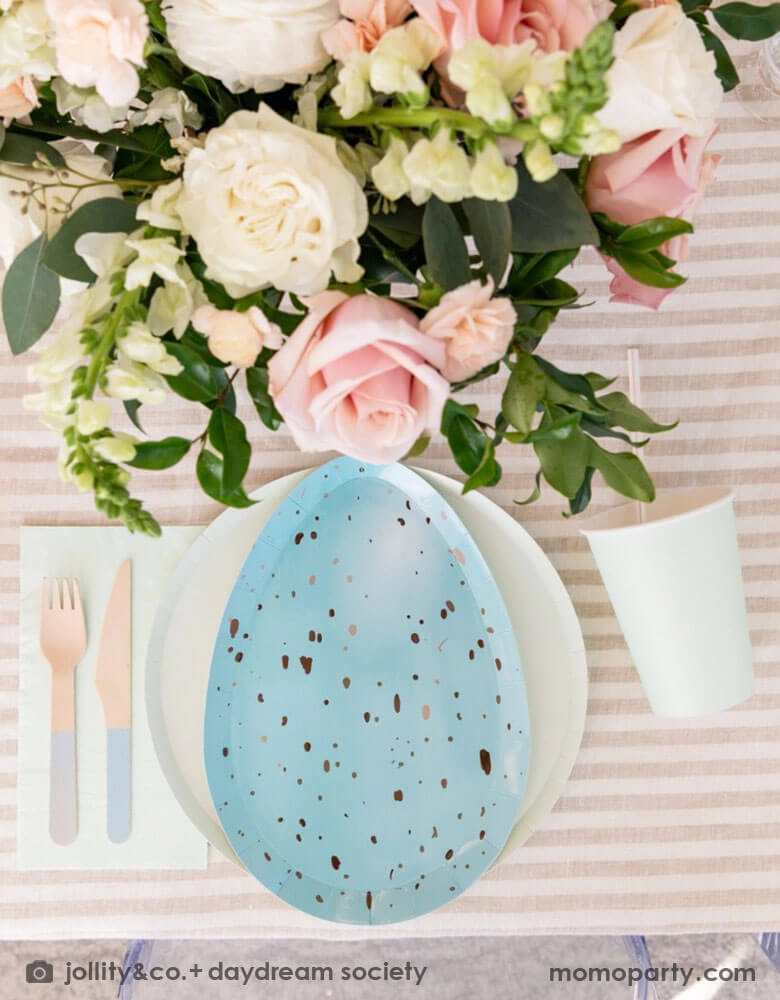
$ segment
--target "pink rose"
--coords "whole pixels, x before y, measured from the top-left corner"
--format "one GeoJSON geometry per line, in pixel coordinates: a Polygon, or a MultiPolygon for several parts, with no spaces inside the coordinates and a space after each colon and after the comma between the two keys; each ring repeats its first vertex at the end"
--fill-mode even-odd
{"type": "Polygon", "coordinates": [[[242,367],[250,367],[264,348],[277,349],[282,346],[283,340],[280,328],[269,320],[259,308],[253,306],[246,312],[218,309],[209,304],[198,308],[192,316],[191,323],[196,330],[207,337],[209,349],[215,357],[226,363],[242,367]]]}
{"type": "Polygon", "coordinates": [[[344,62],[351,53],[358,51],[369,52],[373,50],[382,36],[389,30],[401,24],[411,11],[411,4],[405,0],[340,0],[339,6],[342,19],[322,33],[321,39],[328,53],[336,59],[344,62]]]}
{"type": "Polygon", "coordinates": [[[503,357],[513,336],[516,314],[510,300],[505,297],[493,297],[494,286],[491,278],[485,286],[476,280],[444,294],[439,304],[424,317],[420,324],[421,332],[445,344],[445,356],[439,370],[453,383],[470,377],[503,357]]]}
{"type": "MultiPolygon", "coordinates": [[[[624,145],[618,152],[596,157],[589,172],[586,187],[586,201],[591,211],[605,214],[618,222],[633,225],[654,217],[667,216],[691,221],[705,186],[712,177],[720,158],[705,151],[716,129],[702,136],[689,136],[678,130],[662,130],[649,133],[624,145]]],[[[634,280],[610,257],[605,263],[614,276],[611,286],[612,300],[644,305],[657,309],[671,290],[648,286],[634,280]]],[[[667,242],[659,248],[662,253],[678,261],[684,261],[688,254],[687,237],[681,236],[667,242]]]]}
{"type": "Polygon", "coordinates": [[[589,0],[411,0],[414,9],[440,33],[450,53],[464,46],[471,38],[481,37],[490,43],[506,45],[533,38],[544,51],[572,50],[580,45],[597,21],[589,0]]]}
{"type": "Polygon", "coordinates": [[[0,90],[0,119],[12,119],[19,118],[27,114],[37,106],[38,100],[35,86],[30,76],[22,76],[0,90]]]}
{"type": "Polygon", "coordinates": [[[144,5],[138,0],[46,0],[46,9],[54,28],[54,41],[59,71],[68,82],[79,87],[94,87],[110,107],[121,107],[129,103],[138,91],[139,81],[134,65],[142,65],[144,48],[149,31],[144,5]]]}
{"type": "Polygon", "coordinates": [[[336,291],[320,293],[306,300],[310,313],[269,363],[270,392],[299,449],[318,452],[332,449],[375,465],[396,461],[405,455],[420,436],[438,429],[450,385],[435,369],[443,360],[443,346],[419,331],[417,318],[410,310],[391,300],[366,294],[351,298],[336,291]]]}

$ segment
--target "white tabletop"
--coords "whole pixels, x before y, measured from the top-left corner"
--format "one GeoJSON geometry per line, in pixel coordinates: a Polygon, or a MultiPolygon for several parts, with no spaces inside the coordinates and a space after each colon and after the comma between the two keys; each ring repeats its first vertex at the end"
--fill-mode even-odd
{"type": "MultiPolygon", "coordinates": [[[[574,599],[586,638],[590,673],[589,713],[581,752],[564,796],[531,841],[450,906],[419,920],[383,930],[328,925],[296,912],[225,861],[213,858],[206,873],[159,872],[21,873],[16,867],[17,649],[19,524],[97,524],[90,498],[59,484],[54,464],[57,442],[20,404],[25,391],[25,360],[12,360],[3,344],[0,359],[0,726],[0,938],[24,938],[434,935],[488,933],[772,930],[780,921],[780,285],[780,132],[754,121],[731,97],[713,146],[724,157],[698,214],[687,283],[658,313],[606,303],[608,275],[592,252],[584,253],[571,279],[595,305],[564,317],[547,336],[543,354],[558,365],[626,376],[626,348],[636,345],[641,353],[644,405],[661,420],[681,420],[679,429],[654,441],[645,456],[658,486],[725,485],[734,486],[757,674],[757,694],[749,703],[719,716],[681,722],[651,716],[590,553],[574,522],[561,518],[562,500],[549,491],[535,507],[515,508],[512,501],[531,492],[535,462],[530,449],[503,448],[504,480],[490,495],[519,518],[554,561],[574,599]]],[[[191,461],[172,471],[137,475],[134,483],[160,521],[205,524],[219,511],[197,488],[191,461]]],[[[254,449],[249,488],[320,460],[296,451],[287,433],[270,434],[247,412],[254,449]]],[[[201,408],[173,398],[148,425],[165,433],[200,432],[204,419],[201,408]]],[[[456,470],[443,442],[436,440],[419,464],[451,475],[456,470]]],[[[488,411],[498,404],[501,386],[495,379],[476,388],[472,396],[488,411]]],[[[614,503],[614,495],[597,487],[593,511],[614,503]]]]}

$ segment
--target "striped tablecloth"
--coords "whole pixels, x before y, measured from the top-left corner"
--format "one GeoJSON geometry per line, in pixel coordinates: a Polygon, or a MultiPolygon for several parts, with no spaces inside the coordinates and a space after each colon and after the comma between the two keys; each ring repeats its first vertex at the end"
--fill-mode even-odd
{"type": "MultiPolygon", "coordinates": [[[[553,560],[573,597],[586,638],[590,675],[589,717],[581,750],[565,794],[530,842],[448,907],[411,923],[382,930],[328,925],[294,911],[228,863],[214,857],[207,873],[20,873],[15,870],[16,806],[18,569],[20,524],[87,524],[97,521],[89,499],[59,485],[54,465],[56,441],[20,404],[26,389],[23,362],[0,355],[0,746],[0,938],[179,937],[429,935],[479,933],[732,931],[780,926],[780,239],[780,132],[759,124],[729,98],[715,148],[725,156],[699,213],[687,284],[657,313],[606,304],[607,274],[591,251],[582,255],[572,279],[595,305],[564,317],[548,336],[544,352],[556,364],[625,375],[627,346],[641,349],[644,405],[663,420],[681,419],[679,430],[655,440],[645,457],[659,486],[734,485],[758,681],[757,695],[747,704],[719,716],[678,723],[651,716],[593,560],[574,523],[561,517],[562,502],[548,492],[536,507],[517,509],[512,500],[531,490],[535,462],[523,449],[503,454],[504,480],[491,496],[520,519],[553,560]]],[[[137,475],[137,486],[163,523],[206,523],[219,512],[197,489],[191,464],[171,472],[137,475]]],[[[267,435],[249,415],[255,452],[248,484],[252,487],[319,460],[296,451],[287,434],[267,435]]],[[[181,401],[171,401],[154,422],[172,433],[201,429],[202,410],[181,401]]],[[[442,443],[434,443],[420,464],[451,475],[456,470],[442,443]]],[[[498,404],[500,385],[494,380],[475,389],[479,404],[489,410],[498,404]]],[[[594,511],[614,502],[614,497],[600,488],[594,496],[594,511]]]]}

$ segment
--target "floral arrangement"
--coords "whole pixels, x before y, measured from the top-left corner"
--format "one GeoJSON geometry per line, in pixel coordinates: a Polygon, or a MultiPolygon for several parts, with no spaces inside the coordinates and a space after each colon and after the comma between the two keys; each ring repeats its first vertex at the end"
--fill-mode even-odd
{"type": "Polygon", "coordinates": [[[301,449],[338,451],[377,464],[420,453],[437,431],[445,436],[470,489],[499,482],[498,446],[529,445],[539,458],[534,500],[543,480],[566,497],[572,514],[588,506],[594,472],[625,496],[651,502],[654,486],[636,452],[660,426],[600,375],[562,372],[538,352],[560,310],[580,307],[579,293],[561,276],[583,246],[596,246],[612,274],[612,298],[656,307],[685,278],[679,273],[694,210],[718,159],[707,152],[724,92],[737,83],[736,71],[713,24],[736,38],[758,40],[780,30],[780,5],[639,0],[119,0],[0,0],[0,248],[3,319],[13,353],[27,352],[49,330],[29,373],[40,389],[25,400],[61,436],[60,473],[83,490],[93,490],[98,508],[133,529],[157,534],[159,526],[128,489],[131,469],[168,469],[196,448],[198,481],[209,496],[238,508],[251,503],[242,485],[252,457],[245,426],[236,411],[238,393],[246,393],[268,429],[285,424],[301,449]],[[197,438],[144,439],[140,410],[164,404],[170,392],[204,408],[204,432],[197,438]],[[488,418],[469,399],[469,385],[501,372],[506,375],[501,410],[488,418]],[[616,438],[618,451],[601,446],[600,438],[616,438]]]}

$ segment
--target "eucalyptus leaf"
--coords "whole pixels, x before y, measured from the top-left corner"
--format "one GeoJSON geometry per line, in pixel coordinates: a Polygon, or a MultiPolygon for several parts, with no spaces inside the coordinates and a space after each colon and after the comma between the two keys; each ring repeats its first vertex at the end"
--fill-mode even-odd
{"type": "Polygon", "coordinates": [[[512,222],[512,250],[516,252],[545,252],[569,249],[586,245],[599,245],[598,232],[582,199],[565,173],[561,172],[547,182],[537,183],[531,177],[520,157],[515,168],[518,175],[518,192],[509,205],[512,222]]]}
{"type": "Polygon", "coordinates": [[[0,160],[21,165],[30,165],[41,157],[48,161],[52,166],[61,168],[65,166],[65,160],[62,154],[48,143],[37,136],[6,130],[0,150],[0,160]]]}
{"type": "Polygon", "coordinates": [[[463,201],[462,206],[469,224],[477,248],[485,268],[494,281],[495,286],[499,287],[505,273],[511,249],[512,221],[507,203],[470,198],[463,201]]]}
{"type": "Polygon", "coordinates": [[[58,311],[60,300],[60,282],[58,276],[42,263],[47,244],[46,237],[43,233],[15,258],[5,277],[2,290],[2,314],[11,351],[15,355],[22,354],[35,344],[51,325],[58,311]]]}
{"type": "Polygon", "coordinates": [[[90,283],[94,281],[96,276],[76,251],[76,244],[79,238],[88,233],[130,233],[137,225],[135,204],[122,198],[110,197],[88,202],[76,210],[64,223],[49,243],[43,258],[45,265],[64,278],[90,283]]]}
{"type": "Polygon", "coordinates": [[[463,285],[471,280],[468,251],[463,233],[452,208],[435,197],[431,197],[426,206],[423,221],[423,239],[427,264],[434,280],[446,291],[463,285]]]}
{"type": "Polygon", "coordinates": [[[159,441],[144,442],[136,446],[136,453],[134,459],[128,464],[135,468],[149,470],[162,470],[170,468],[177,464],[188,452],[191,446],[190,440],[180,437],[169,437],[159,441]]]}

